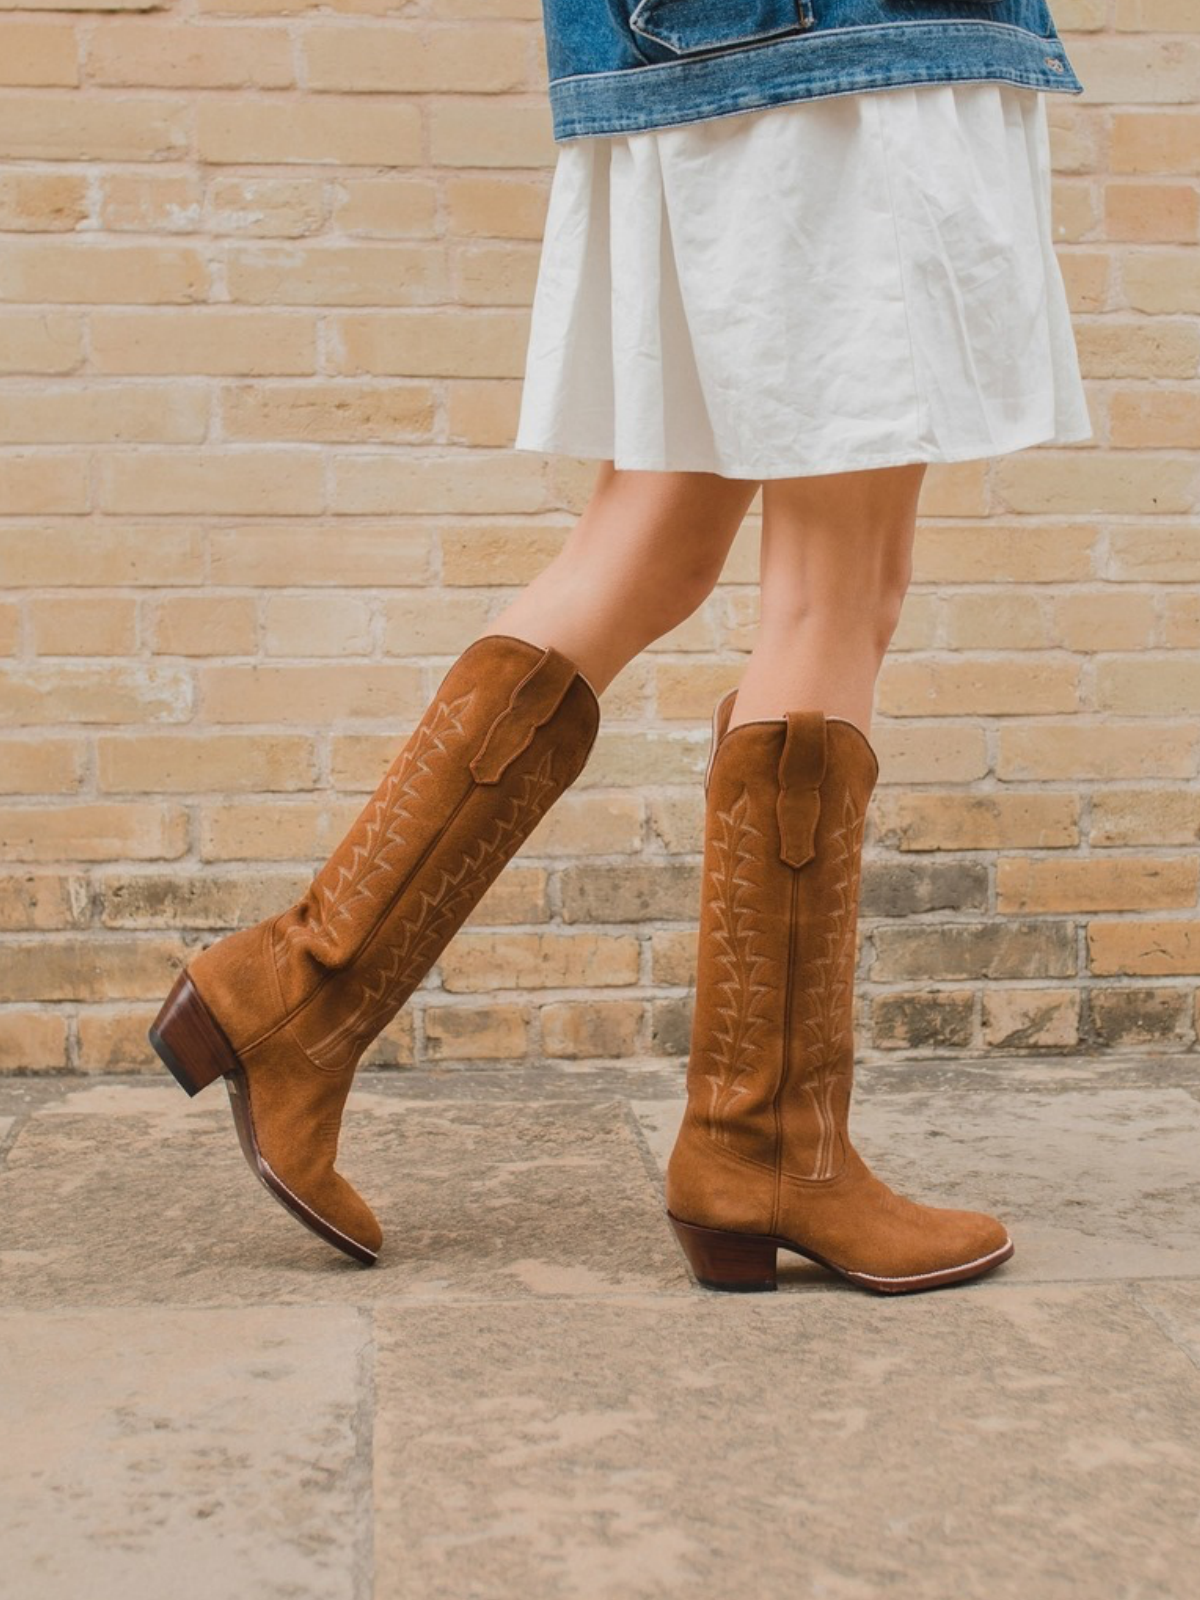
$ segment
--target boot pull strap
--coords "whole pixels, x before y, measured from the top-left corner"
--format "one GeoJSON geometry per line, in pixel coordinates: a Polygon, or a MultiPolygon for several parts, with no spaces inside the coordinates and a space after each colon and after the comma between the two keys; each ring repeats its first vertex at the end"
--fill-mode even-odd
{"type": "Polygon", "coordinates": [[[720,697],[714,708],[712,717],[709,752],[703,780],[703,791],[707,795],[711,773],[719,744],[726,730],[733,703],[737,690],[736,685],[720,697]]]}
{"type": "Polygon", "coordinates": [[[825,775],[827,757],[825,715],[820,709],[786,712],[786,731],[778,768],[779,789],[776,806],[780,840],[780,858],[794,867],[802,866],[814,857],[816,828],[820,810],[820,785],[825,775]]]}
{"type": "Polygon", "coordinates": [[[507,768],[530,744],[537,729],[554,715],[577,673],[574,662],[553,647],[547,646],[538,661],[514,687],[507,704],[490,724],[470,764],[470,770],[477,783],[496,783],[507,768]]]}

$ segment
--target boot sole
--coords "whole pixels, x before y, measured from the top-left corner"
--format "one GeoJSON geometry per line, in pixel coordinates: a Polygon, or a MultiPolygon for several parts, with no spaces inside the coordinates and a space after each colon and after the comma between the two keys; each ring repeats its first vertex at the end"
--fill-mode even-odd
{"type": "Polygon", "coordinates": [[[322,1239],[364,1265],[374,1265],[378,1255],[345,1234],[313,1210],[282,1181],[263,1156],[256,1137],[245,1070],[226,1036],[203,1002],[185,970],[179,976],[148,1033],[151,1046],[190,1098],[221,1076],[225,1080],[239,1142],[246,1161],[267,1190],[292,1215],[322,1239]]]}
{"type": "Polygon", "coordinates": [[[858,1285],[883,1294],[908,1293],[960,1282],[982,1275],[1012,1257],[1015,1248],[1011,1237],[998,1249],[974,1260],[930,1273],[888,1277],[869,1274],[845,1267],[788,1238],[710,1229],[683,1222],[668,1211],[668,1217],[697,1283],[706,1288],[728,1292],[764,1292],[777,1290],[777,1251],[783,1249],[798,1254],[858,1285]]]}

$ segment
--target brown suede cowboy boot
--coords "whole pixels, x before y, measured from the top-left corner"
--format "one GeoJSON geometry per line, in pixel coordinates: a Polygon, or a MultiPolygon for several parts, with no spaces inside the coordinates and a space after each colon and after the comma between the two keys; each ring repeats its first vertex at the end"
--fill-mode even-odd
{"type": "Polygon", "coordinates": [[[486,889],[588,759],[599,725],[599,703],[591,684],[566,655],[512,635],[477,637],[446,672],[432,701],[352,829],[294,907],[206,948],[182,972],[149,1033],[154,1048],[189,1095],[224,1075],[245,1157],[272,1194],[313,1231],[360,1262],[374,1263],[382,1240],[378,1222],[361,1197],[334,1169],[343,1109],[361,1053],[402,1007],[486,889]]]}
{"type": "Polygon", "coordinates": [[[716,706],[706,780],[706,821],[696,998],[687,1079],[687,1107],[666,1174],[666,1207],[698,1282],[720,1290],[774,1290],[778,1248],[794,1251],[869,1289],[893,1293],[925,1289],[977,1276],[1010,1257],[1014,1247],[1003,1224],[987,1214],[921,1205],[898,1195],[872,1174],[850,1142],[847,1128],[854,1066],[853,993],[862,844],[867,806],[878,774],[878,760],[865,734],[851,721],[808,709],[727,727],[735,691],[731,689],[716,706]]]}

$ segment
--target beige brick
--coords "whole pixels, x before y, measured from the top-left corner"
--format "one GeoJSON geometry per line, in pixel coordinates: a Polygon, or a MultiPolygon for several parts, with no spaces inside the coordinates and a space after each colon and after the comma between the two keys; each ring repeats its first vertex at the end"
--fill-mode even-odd
{"type": "Polygon", "coordinates": [[[207,394],[196,385],[140,383],[127,381],[81,386],[71,382],[43,382],[33,394],[26,385],[0,385],[0,444],[83,443],[97,442],[200,443],[208,431],[209,402],[207,394]]]}
{"type": "Polygon", "coordinates": [[[1000,728],[996,776],[1005,781],[1064,781],[1080,783],[1106,779],[1188,777],[1195,771],[1197,738],[1195,728],[1142,721],[1121,722],[1079,714],[1073,717],[1015,724],[1000,728]]]}
{"type": "Polygon", "coordinates": [[[542,96],[528,103],[472,97],[468,94],[456,94],[430,102],[430,152],[435,165],[450,167],[528,167],[553,166],[556,154],[549,111],[542,96]]]}
{"type": "Polygon", "coordinates": [[[985,582],[1064,583],[1088,577],[1092,572],[1093,552],[1101,537],[1096,526],[1042,522],[1032,525],[995,520],[985,528],[962,523],[940,525],[918,522],[913,558],[913,584],[940,584],[985,582]]]}
{"type": "Polygon", "coordinates": [[[91,318],[92,365],[100,373],[258,376],[311,374],[316,368],[316,318],[301,312],[246,311],[207,307],[183,312],[167,310],[95,311],[91,318]]]}
{"type": "MultiPolygon", "coordinates": [[[[74,230],[88,215],[87,186],[83,176],[46,171],[14,169],[0,174],[0,227],[7,231],[51,232],[74,230]]],[[[3,46],[0,42],[0,64],[3,60],[3,46]]],[[[0,41],[4,31],[0,25],[0,41]]]]}
{"type": "Polygon", "coordinates": [[[468,913],[462,926],[489,928],[550,922],[549,893],[550,874],[545,867],[529,864],[525,858],[539,854],[538,846],[528,837],[518,849],[512,863],[503,872],[468,913]]]}
{"type": "Polygon", "coordinates": [[[1107,990],[1098,985],[1089,992],[1089,1034],[1093,1047],[1108,1049],[1159,1043],[1180,1043],[1189,1039],[1188,991],[1172,987],[1133,987],[1123,983],[1118,988],[1107,990]]]}
{"type": "Polygon", "coordinates": [[[299,658],[357,656],[371,654],[373,632],[372,613],[369,603],[359,596],[316,595],[277,595],[266,600],[264,620],[264,650],[267,655],[299,658]]]}
{"type": "Polygon", "coordinates": [[[876,927],[873,937],[874,957],[869,974],[872,980],[979,980],[1068,976],[1076,973],[1075,926],[1066,919],[1060,920],[1027,920],[876,927]]]}
{"type": "Polygon", "coordinates": [[[208,163],[324,163],[407,165],[421,161],[421,110],[407,99],[385,96],[373,99],[362,96],[326,94],[300,99],[284,97],[272,101],[243,96],[214,93],[199,100],[195,105],[197,155],[208,163]]]}
{"type": "Polygon", "coordinates": [[[1079,79],[1086,85],[1091,101],[1103,104],[1190,104],[1200,98],[1200,43],[1162,38],[1150,40],[1139,36],[1106,35],[1074,39],[1069,53],[1079,79]]]}
{"type": "Polygon", "coordinates": [[[203,299],[208,290],[208,270],[203,254],[192,247],[158,242],[152,245],[105,241],[93,243],[78,239],[58,240],[10,239],[0,257],[0,299],[15,301],[86,303],[148,303],[191,302],[203,299]]]}
{"type": "Polygon", "coordinates": [[[1180,33],[1200,31],[1200,16],[1191,0],[1116,0],[1114,21],[1116,29],[1125,31],[1180,33]]]}
{"type": "Polygon", "coordinates": [[[74,371],[83,361],[83,317],[78,313],[62,310],[0,308],[0,374],[57,374],[74,371]]]}
{"type": "Polygon", "coordinates": [[[1163,112],[1115,110],[1112,114],[1109,148],[1109,164],[1113,172],[1137,174],[1200,173],[1200,112],[1181,107],[1163,112]]]}
{"type": "Polygon", "coordinates": [[[878,996],[871,1004],[871,1041],[876,1048],[887,1050],[914,1048],[925,1050],[968,1047],[972,1041],[974,1022],[974,996],[971,990],[924,990],[919,992],[906,991],[878,996]]]}
{"type": "Polygon", "coordinates": [[[203,807],[200,814],[200,857],[205,861],[250,860],[275,861],[315,861],[328,857],[350,828],[361,810],[360,804],[309,799],[289,802],[234,802],[203,807]]]}
{"type": "Polygon", "coordinates": [[[710,722],[716,700],[729,689],[737,685],[745,669],[744,659],[730,661],[668,662],[656,662],[654,670],[655,709],[658,717],[667,720],[680,719],[698,723],[710,722]]]}
{"type": "Polygon", "coordinates": [[[1190,649],[1200,649],[1200,606],[1194,593],[1186,592],[1181,594],[1167,593],[1162,600],[1161,644],[1167,648],[1190,649]]]}
{"type": "Polygon", "coordinates": [[[532,302],[539,266],[539,251],[536,245],[501,241],[484,241],[460,246],[454,250],[452,260],[458,300],[462,304],[527,306],[532,302]]]}
{"type": "Polygon", "coordinates": [[[155,651],[167,655],[206,656],[250,655],[254,653],[257,640],[256,603],[251,595],[182,594],[164,598],[156,604],[150,629],[155,651]]]}
{"type": "Polygon", "coordinates": [[[879,710],[886,715],[979,715],[1032,714],[1070,710],[1079,703],[1079,668],[1075,661],[1049,654],[1030,661],[935,655],[928,657],[885,661],[879,677],[877,700],[879,710]]]}
{"type": "Polygon", "coordinates": [[[1070,311],[1075,316],[1102,311],[1108,307],[1113,291],[1114,265],[1109,255],[1080,249],[1069,252],[1059,252],[1058,259],[1067,293],[1070,311]]]}
{"type": "Polygon", "coordinates": [[[700,899],[700,864],[652,860],[625,864],[575,864],[564,866],[559,879],[563,921],[588,924],[691,920],[697,915],[700,899]]]}
{"type": "Polygon", "coordinates": [[[464,50],[461,28],[433,25],[423,20],[418,23],[354,24],[315,24],[301,35],[306,84],[313,90],[416,94],[442,91],[456,96],[474,92],[495,93],[533,87],[526,70],[526,40],[518,30],[480,20],[471,25],[470,50],[464,50]]]}
{"type": "MultiPolygon", "coordinates": [[[[1076,324],[1076,340],[1082,372],[1086,378],[1117,378],[1180,379],[1192,376],[1200,359],[1200,329],[1190,320],[1161,316],[1150,321],[1119,318],[1084,320],[1076,324]]],[[[1074,453],[1087,459],[1074,464],[1085,471],[1112,471],[1123,463],[1096,456],[1095,450],[1074,453]]],[[[1045,450],[1036,459],[1063,471],[1063,462],[1057,458],[1051,463],[1045,450]]],[[[1142,462],[1144,473],[1152,463],[1142,462]]]]}
{"type": "Polygon", "coordinates": [[[192,688],[187,673],[155,665],[124,666],[72,664],[6,668],[0,671],[0,724],[32,725],[60,722],[94,723],[183,721],[190,713],[192,688]]]}
{"type": "Polygon", "coordinates": [[[1147,592],[1137,594],[1126,589],[1119,591],[1110,586],[1106,591],[1085,590],[1056,596],[1053,607],[1054,625],[1050,641],[1067,649],[1093,653],[1102,650],[1142,650],[1153,644],[1156,624],[1155,596],[1147,592]]]}
{"type": "Polygon", "coordinates": [[[1045,988],[1026,989],[997,986],[984,991],[982,1002],[982,1031],[984,1044],[989,1048],[1005,1051],[1032,1049],[1039,1050],[1063,1050],[1075,1047],[1079,1041],[1081,998],[1077,990],[1045,988]]]}
{"type": "Polygon", "coordinates": [[[0,86],[76,86],[79,81],[78,56],[74,27],[61,23],[0,20],[0,86]]]}
{"type": "Polygon", "coordinates": [[[543,521],[511,523],[478,518],[466,529],[450,526],[440,534],[441,580],[448,585],[524,584],[530,581],[561,549],[568,531],[566,527],[543,521]]]}
{"type": "Polygon", "coordinates": [[[332,196],[332,217],[340,233],[352,236],[435,237],[440,232],[438,224],[438,192],[435,184],[425,177],[360,177],[347,173],[337,184],[332,196]]]}
{"type": "Polygon", "coordinates": [[[25,862],[102,861],[116,857],[133,860],[176,859],[187,849],[187,817],[181,808],[149,802],[87,803],[47,807],[7,806],[0,810],[0,859],[25,862]]]}
{"type": "Polygon", "coordinates": [[[143,1071],[161,1074],[164,1067],[149,1042],[148,1031],[157,1014],[157,1006],[141,1007],[134,1009],[97,1006],[81,1010],[78,1020],[78,1067],[81,1071],[99,1073],[123,1073],[143,1071]]]}
{"type": "MultiPolygon", "coordinates": [[[[1200,470],[1191,456],[1167,457],[1151,452],[1140,454],[1126,451],[1104,456],[1093,450],[1061,453],[1041,450],[1004,456],[995,461],[997,496],[1008,510],[1035,514],[1078,513],[1103,505],[1108,515],[1143,515],[1148,504],[1160,514],[1192,512],[1200,494],[1200,470]]],[[[1194,332],[1200,341],[1200,325],[1194,332]]]]}
{"type": "Polygon", "coordinates": [[[322,508],[322,463],[312,452],[245,448],[234,450],[173,450],[168,453],[109,454],[99,465],[99,503],[105,511],[120,513],[192,513],[208,515],[311,513],[322,508]]]}
{"type": "MultiPolygon", "coordinates": [[[[141,586],[197,582],[203,575],[200,535],[185,529],[144,526],[105,528],[67,525],[0,529],[0,564],[9,587],[74,587],[141,586]]],[[[0,494],[4,485],[4,470],[0,465],[0,494]]]]}
{"type": "Polygon", "coordinates": [[[35,940],[6,942],[4,963],[0,963],[0,1001],[33,1002],[79,1001],[109,1003],[125,999],[144,1000],[164,997],[184,963],[185,949],[177,938],[115,937],[102,941],[89,934],[66,936],[44,936],[35,940]]]}
{"type": "Polygon", "coordinates": [[[137,646],[136,601],[111,595],[100,597],[36,597],[27,602],[34,648],[38,655],[116,656],[133,654],[137,646]]]}
{"type": "Polygon", "coordinates": [[[126,19],[111,21],[91,35],[87,56],[88,82],[106,86],[144,86],[154,88],[240,88],[279,89],[294,84],[291,42],[286,29],[276,26],[200,24],[186,22],[175,27],[157,20],[126,19]]]}
{"type": "Polygon", "coordinates": [[[265,237],[300,237],[319,231],[324,221],[324,200],[322,184],[316,179],[305,177],[285,178],[242,175],[218,175],[208,185],[204,217],[206,229],[217,234],[265,237]]]}
{"type": "Polygon", "coordinates": [[[1050,858],[1003,857],[996,866],[997,910],[1003,913],[1175,909],[1195,906],[1200,885],[1200,861],[1175,861],[1146,857],[1071,858],[1061,856],[1050,858]]]}
{"type": "Polygon", "coordinates": [[[460,931],[448,945],[439,962],[443,986],[450,993],[510,988],[531,989],[584,986],[595,989],[635,983],[638,975],[638,947],[636,939],[627,935],[568,934],[557,932],[486,934],[460,931]]]}
{"type": "Polygon", "coordinates": [[[1123,580],[1148,580],[1157,583],[1194,583],[1200,580],[1200,527],[1190,522],[1173,526],[1156,526],[1152,523],[1134,524],[1115,527],[1110,534],[1107,576],[1123,580]]]}
{"type": "Polygon", "coordinates": [[[695,983],[698,934],[696,928],[683,931],[650,929],[651,968],[652,981],[657,985],[690,986],[695,983]]]}
{"type": "MultiPolygon", "coordinates": [[[[1194,252],[1133,251],[1124,255],[1120,265],[1120,277],[1127,305],[1136,311],[1161,315],[1179,313],[1196,315],[1200,310],[1200,265],[1194,252]]],[[[1192,375],[1186,370],[1186,353],[1179,363],[1180,371],[1176,375],[1186,378],[1192,375]]]]}
{"type": "Polygon", "coordinates": [[[84,747],[80,741],[50,737],[40,734],[32,739],[0,739],[0,794],[30,795],[71,793],[78,790],[82,782],[84,747]]]}
{"type": "Polygon", "coordinates": [[[597,1002],[584,1006],[574,1003],[544,1005],[540,1012],[542,1042],[547,1055],[554,1058],[590,1060],[627,1057],[637,1054],[643,1005],[636,1001],[597,1002]]]}
{"type": "Polygon", "coordinates": [[[228,387],[221,398],[223,436],[232,441],[368,442],[419,441],[429,439],[435,416],[435,395],[431,385],[418,383],[365,384],[345,382],[300,384],[258,383],[228,387]]]}
{"type": "Polygon", "coordinates": [[[31,97],[19,91],[0,95],[0,159],[100,161],[137,161],[187,157],[189,150],[189,104],[184,98],[148,95],[117,97],[77,95],[31,97]]]}
{"type": "Polygon", "coordinates": [[[15,602],[0,601],[0,655],[14,656],[18,648],[20,637],[20,611],[15,602]]]}
{"type": "Polygon", "coordinates": [[[1194,716],[1200,700],[1200,652],[1104,657],[1098,660],[1095,669],[1095,703],[1098,708],[1119,712],[1163,716],[1194,716]]]}
{"type": "Polygon", "coordinates": [[[26,870],[0,875],[0,928],[3,932],[63,929],[88,925],[90,910],[88,884],[83,875],[68,875],[53,871],[26,870]]]}
{"type": "Polygon", "coordinates": [[[874,802],[876,838],[903,851],[1072,847],[1079,843],[1079,798],[1076,794],[1024,792],[965,793],[899,790],[879,792],[874,802]]]}
{"type": "Polygon", "coordinates": [[[445,183],[448,232],[463,236],[525,239],[540,245],[544,234],[549,192],[548,185],[540,174],[531,179],[522,175],[449,176],[445,183]]]}
{"type": "Polygon", "coordinates": [[[1109,407],[1109,437],[1113,448],[1134,450],[1150,448],[1200,449],[1200,395],[1185,389],[1124,389],[1113,394],[1109,407]]]}
{"type": "Polygon", "coordinates": [[[200,872],[105,872],[93,878],[99,923],[105,928],[141,930],[178,928],[216,930],[252,926],[299,900],[310,882],[309,870],[301,868],[254,871],[239,866],[228,872],[206,866],[200,872]]]}
{"type": "Polygon", "coordinates": [[[1195,238],[1200,215],[1200,196],[1195,187],[1184,183],[1142,182],[1127,179],[1106,185],[1104,197],[1106,235],[1111,240],[1191,243],[1195,238]]]}
{"type": "Polygon", "coordinates": [[[401,504],[410,513],[462,515],[493,511],[508,512],[544,510],[548,498],[542,468],[536,456],[506,452],[494,456],[476,451],[413,453],[402,456],[374,455],[364,451],[340,456],[333,464],[332,505],[342,515],[379,515],[401,504]]]}
{"type": "Polygon", "coordinates": [[[1122,788],[1109,791],[1099,790],[1092,795],[1089,843],[1099,846],[1149,845],[1200,845],[1200,794],[1193,789],[1140,789],[1122,788]]]}
{"type": "Polygon", "coordinates": [[[429,655],[457,655],[486,627],[491,609],[487,593],[439,594],[436,606],[431,605],[429,594],[416,589],[384,597],[382,608],[382,650],[389,655],[419,658],[429,655]]]}
{"type": "Polygon", "coordinates": [[[1107,19],[1108,0],[1055,0],[1054,17],[1059,32],[1098,31],[1105,27],[1107,19]]]}
{"type": "Polygon", "coordinates": [[[463,444],[481,447],[510,447],[516,434],[522,385],[512,380],[479,380],[447,383],[445,387],[446,399],[447,441],[452,444],[463,444]]]}
{"type": "Polygon", "coordinates": [[[446,311],[348,313],[332,319],[330,334],[338,370],[349,375],[484,377],[523,377],[528,335],[528,312],[499,309],[472,311],[454,309],[446,311]]]}
{"type": "Polygon", "coordinates": [[[1097,976],[1200,974],[1200,922],[1193,919],[1149,920],[1109,920],[1097,919],[1087,925],[1087,942],[1090,971],[1097,976]]]}
{"type": "Polygon", "coordinates": [[[419,669],[404,665],[366,665],[346,663],[334,670],[323,666],[205,666],[198,669],[204,718],[217,723],[325,723],[342,719],[415,720],[425,706],[419,669]]]}
{"type": "Polygon", "coordinates": [[[0,1014],[0,1071],[33,1072],[61,1069],[67,1062],[67,1024],[65,1016],[61,1014],[5,1008],[0,1014]]]}
{"type": "Polygon", "coordinates": [[[1006,650],[1045,649],[1054,642],[1050,621],[1050,598],[1030,589],[1007,586],[1003,592],[966,593],[944,597],[939,608],[944,616],[946,645],[957,650],[1006,650]]]}
{"type": "Polygon", "coordinates": [[[424,1037],[429,1060],[440,1062],[455,1060],[474,1061],[510,1060],[523,1062],[528,1052],[528,1009],[518,1005],[466,1006],[428,1005],[422,1013],[424,1037]]]}
{"type": "Polygon", "coordinates": [[[157,734],[101,735],[96,742],[97,780],[100,790],[112,793],[224,793],[309,790],[316,784],[316,755],[312,736],[297,734],[200,733],[196,734],[157,734]]]}
{"type": "MultiPolygon", "coordinates": [[[[17,451],[0,453],[0,502],[8,515],[34,515],[83,512],[89,506],[88,463],[86,456],[77,450],[65,453],[40,450],[35,455],[17,451]]],[[[10,539],[19,547],[28,530],[0,528],[0,551],[5,557],[3,569],[5,585],[22,581],[10,574],[5,547],[10,539]]]]}
{"type": "Polygon", "coordinates": [[[689,736],[665,729],[623,732],[607,729],[603,719],[587,764],[574,786],[581,791],[596,787],[652,788],[664,784],[685,784],[691,787],[702,776],[708,757],[708,729],[698,728],[689,736]]]}
{"type": "Polygon", "coordinates": [[[357,518],[352,524],[341,526],[314,526],[298,521],[285,528],[270,525],[215,529],[209,537],[212,582],[260,587],[303,585],[307,587],[367,587],[428,581],[432,571],[432,544],[430,532],[391,521],[375,526],[357,518]]]}
{"type": "Polygon", "coordinates": [[[444,301],[451,296],[445,252],[440,244],[319,242],[310,245],[231,247],[227,256],[226,273],[230,296],[234,301],[272,305],[418,305],[444,301]]]}
{"type": "Polygon", "coordinates": [[[188,172],[155,173],[140,170],[123,172],[118,170],[104,174],[99,213],[105,230],[174,234],[196,232],[200,224],[202,189],[198,175],[188,172]]]}
{"type": "Polygon", "coordinates": [[[108,13],[158,10],[164,7],[168,0],[1,0],[0,9],[9,8],[35,11],[108,13]]]}

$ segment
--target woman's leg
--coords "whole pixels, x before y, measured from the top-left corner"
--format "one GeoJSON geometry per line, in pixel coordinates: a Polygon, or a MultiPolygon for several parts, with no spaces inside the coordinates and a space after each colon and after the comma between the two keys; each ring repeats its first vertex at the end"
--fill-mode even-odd
{"type": "Polygon", "coordinates": [[[509,633],[541,645],[553,645],[574,661],[599,694],[645,646],[690,616],[711,592],[758,485],[756,481],[725,478],[711,473],[614,470],[612,462],[603,462],[590,500],[558,554],[488,626],[483,634],[509,633]]]}
{"type": "Polygon", "coordinates": [[[715,1289],[774,1289],[779,1244],[833,1268],[857,1285],[884,1292],[909,1292],[970,1279],[1010,1258],[1014,1248],[1003,1223],[985,1213],[920,1204],[894,1192],[865,1165],[849,1138],[848,1121],[853,1079],[857,921],[864,829],[879,766],[868,733],[874,683],[908,584],[917,494],[925,466],[914,466],[764,483],[762,630],[741,687],[717,703],[706,789],[704,864],[695,1006],[687,1078],[688,1104],[666,1174],[666,1197],[675,1230],[699,1281],[715,1289]]]}
{"type": "Polygon", "coordinates": [[[898,619],[910,579],[917,504],[926,468],[925,462],[880,469],[766,481],[763,486],[759,632],[730,713],[729,726],[756,718],[781,716],[785,710],[816,709],[851,720],[869,737],[875,682],[898,619]]]}

